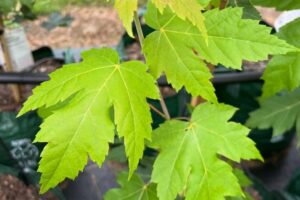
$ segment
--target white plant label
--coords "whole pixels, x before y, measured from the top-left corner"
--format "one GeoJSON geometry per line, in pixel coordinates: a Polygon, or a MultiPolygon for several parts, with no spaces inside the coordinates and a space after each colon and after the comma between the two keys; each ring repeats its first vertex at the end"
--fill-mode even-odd
{"type": "Polygon", "coordinates": [[[19,28],[7,29],[6,28],[5,32],[4,36],[8,46],[9,52],[13,67],[13,71],[19,72],[24,70],[35,63],[34,62],[32,55],[27,38],[26,37],[23,27],[17,27],[19,28]]]}

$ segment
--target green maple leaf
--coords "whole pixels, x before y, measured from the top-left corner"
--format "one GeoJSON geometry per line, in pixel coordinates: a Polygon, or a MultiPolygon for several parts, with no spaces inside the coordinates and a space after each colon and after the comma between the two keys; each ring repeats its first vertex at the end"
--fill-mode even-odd
{"type": "Polygon", "coordinates": [[[138,175],[134,174],[128,183],[127,176],[128,178],[128,174],[124,172],[123,172],[119,174],[117,179],[118,183],[121,187],[122,188],[109,190],[105,195],[104,199],[107,200],[121,200],[119,199],[126,200],[158,200],[156,189],[156,185],[152,183],[150,184],[145,184],[144,182],[138,175]]]}
{"type": "MultiPolygon", "coordinates": [[[[283,90],[292,91],[300,85],[300,51],[293,53],[289,53],[286,55],[282,55],[274,56],[270,62],[269,62],[262,78],[265,82],[263,88],[263,93],[262,97],[264,98],[269,97],[283,90]]],[[[281,28],[279,34],[278,32],[278,37],[285,40],[289,43],[299,48],[300,48],[300,28],[299,30],[300,22],[300,18],[294,21],[281,28]]]]}
{"type": "Polygon", "coordinates": [[[275,56],[268,64],[266,69],[263,74],[262,78],[265,82],[263,86],[263,91],[262,98],[266,98],[271,96],[283,90],[286,90],[291,91],[298,87],[300,84],[300,53],[290,53],[286,55],[275,56]]]}
{"type": "Polygon", "coordinates": [[[138,0],[115,0],[115,7],[119,14],[119,16],[122,21],[127,32],[133,38],[132,25],[134,15],[134,12],[137,11],[138,7],[138,0]]]}
{"type": "Polygon", "coordinates": [[[165,1],[159,0],[152,0],[153,4],[157,7],[161,14],[165,10],[167,6],[180,18],[183,20],[187,19],[200,30],[205,38],[206,40],[207,38],[207,32],[206,27],[204,22],[206,20],[201,12],[204,9],[200,3],[204,3],[206,4],[209,2],[201,0],[169,0],[165,1]]]}
{"type": "Polygon", "coordinates": [[[299,9],[300,7],[300,1],[298,0],[251,0],[252,4],[257,5],[263,6],[266,7],[274,7],[278,10],[282,11],[284,10],[288,10],[299,9]]]}
{"type": "Polygon", "coordinates": [[[282,134],[294,127],[296,122],[296,127],[298,134],[300,130],[300,89],[297,89],[292,92],[284,95],[271,97],[261,103],[261,108],[251,113],[250,112],[250,117],[247,122],[248,127],[263,129],[273,128],[273,134],[276,135],[282,134]]]}
{"type": "Polygon", "coordinates": [[[151,139],[151,124],[152,120],[146,98],[159,98],[158,91],[154,80],[151,75],[146,72],[147,66],[138,61],[133,61],[120,64],[116,51],[109,49],[93,49],[82,54],[83,62],[76,64],[67,65],[60,69],[50,75],[51,79],[33,90],[33,94],[25,103],[20,115],[28,111],[39,108],[50,107],[68,99],[68,104],[56,110],[52,111],[52,114],[45,119],[37,136],[35,141],[48,143],[42,153],[42,157],[38,171],[42,173],[41,180],[42,187],[41,190],[43,192],[56,185],[66,177],[70,178],[74,178],[87,162],[88,156],[94,161],[101,165],[108,151],[109,146],[108,143],[113,142],[115,126],[110,116],[112,106],[114,109],[114,119],[119,136],[124,137],[126,153],[129,158],[130,175],[135,170],[144,150],[144,139],[151,139]],[[73,95],[71,101],[69,98],[73,95]]]}
{"type": "Polygon", "coordinates": [[[296,51],[296,48],[290,45],[274,36],[270,35],[270,29],[264,26],[259,25],[258,21],[241,19],[242,15],[242,8],[228,8],[222,11],[216,9],[205,13],[205,21],[208,32],[208,46],[202,33],[189,22],[181,20],[173,13],[169,9],[165,9],[164,14],[160,14],[157,9],[149,4],[147,13],[145,17],[146,23],[157,30],[146,37],[143,50],[146,56],[146,59],[154,76],[159,77],[164,71],[171,85],[178,90],[184,85],[189,92],[194,96],[200,96],[215,103],[216,99],[214,92],[214,88],[210,82],[212,76],[205,64],[200,58],[204,59],[208,62],[215,64],[221,63],[226,66],[230,66],[236,69],[241,69],[241,64],[243,59],[254,61],[266,59],[268,54],[283,54],[290,51],[296,51]]]}
{"type": "Polygon", "coordinates": [[[260,14],[259,13],[256,9],[250,2],[250,0],[229,0],[228,3],[229,6],[236,7],[242,7],[243,9],[243,18],[248,19],[260,20],[261,18],[260,14]]]}
{"type": "Polygon", "coordinates": [[[168,121],[163,124],[153,132],[153,140],[150,146],[159,149],[160,153],[155,162],[151,181],[157,184],[157,189],[159,198],[165,200],[173,200],[180,193],[185,195],[187,200],[205,199],[214,200],[224,199],[224,196],[241,196],[242,192],[237,179],[232,172],[232,167],[223,160],[220,156],[239,163],[241,159],[262,159],[253,142],[247,137],[249,129],[240,124],[227,121],[235,114],[236,109],[230,106],[222,104],[216,104],[205,103],[197,107],[193,113],[191,122],[186,122],[174,120],[168,121]]]}
{"type": "MultiPolygon", "coordinates": [[[[148,25],[157,30],[148,36],[147,48],[145,46],[145,53],[149,55],[149,62],[159,62],[156,60],[171,60],[170,53],[175,48],[178,54],[182,54],[188,51],[192,52],[196,51],[200,57],[213,64],[220,64],[237,69],[241,69],[241,64],[243,59],[250,61],[256,61],[268,59],[267,55],[284,54],[288,52],[298,51],[298,49],[270,34],[271,29],[263,25],[259,25],[257,20],[242,19],[242,8],[228,8],[221,11],[216,9],[206,12],[204,15],[206,19],[205,21],[208,32],[208,45],[206,45],[203,35],[190,23],[179,18],[168,9],[164,10],[164,14],[160,14],[151,4],[145,17],[148,25]]],[[[152,69],[156,75],[160,71],[164,68],[161,63],[157,63],[159,66],[152,69]]],[[[173,56],[172,60],[179,60],[179,58],[173,56]]]]}

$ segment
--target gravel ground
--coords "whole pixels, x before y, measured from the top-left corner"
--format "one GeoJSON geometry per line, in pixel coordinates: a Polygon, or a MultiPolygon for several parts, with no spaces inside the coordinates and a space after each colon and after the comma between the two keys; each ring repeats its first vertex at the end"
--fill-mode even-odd
{"type": "Polygon", "coordinates": [[[57,27],[50,31],[49,31],[41,26],[42,23],[47,20],[46,16],[39,17],[36,21],[24,21],[24,25],[29,42],[32,49],[38,48],[41,46],[49,46],[52,48],[81,48],[86,47],[109,46],[117,45],[124,31],[121,21],[119,20],[117,12],[112,7],[73,7],[75,6],[66,8],[63,14],[68,14],[75,19],[74,20],[69,27],[57,27]]]}
{"type": "Polygon", "coordinates": [[[21,181],[15,177],[10,175],[0,175],[0,200],[41,200],[39,199],[48,200],[59,200],[50,193],[49,192],[42,196],[41,197],[38,193],[38,189],[32,186],[27,186],[21,181]]]}

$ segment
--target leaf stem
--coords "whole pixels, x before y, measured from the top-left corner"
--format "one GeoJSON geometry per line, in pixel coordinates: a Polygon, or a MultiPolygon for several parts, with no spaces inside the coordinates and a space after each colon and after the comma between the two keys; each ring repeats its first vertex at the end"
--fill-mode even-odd
{"type": "Polygon", "coordinates": [[[139,18],[139,17],[136,11],[134,13],[134,22],[137,30],[139,41],[141,45],[142,46],[143,46],[144,38],[144,37],[141,25],[139,18]]]}
{"type": "MultiPolygon", "coordinates": [[[[137,12],[135,10],[134,15],[134,22],[136,27],[139,40],[141,47],[143,47],[144,37],[141,25],[137,12]]],[[[160,91],[160,104],[162,108],[162,110],[164,114],[164,118],[168,120],[172,119],[171,118],[165,102],[163,97],[160,91]]]]}
{"type": "Polygon", "coordinates": [[[165,102],[163,97],[161,93],[160,94],[160,104],[165,115],[167,120],[170,120],[171,118],[165,102]]]}
{"type": "Polygon", "coordinates": [[[167,120],[167,118],[165,114],[163,113],[158,109],[154,106],[152,104],[148,103],[151,109],[163,118],[167,120]]]}

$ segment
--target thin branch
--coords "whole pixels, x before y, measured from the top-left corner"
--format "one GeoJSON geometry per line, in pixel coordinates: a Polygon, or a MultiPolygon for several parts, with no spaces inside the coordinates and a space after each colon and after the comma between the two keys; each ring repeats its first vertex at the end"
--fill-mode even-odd
{"type": "Polygon", "coordinates": [[[225,9],[227,5],[228,1],[226,0],[221,0],[220,9],[221,10],[225,9]]]}
{"type": "MultiPolygon", "coordinates": [[[[143,47],[144,37],[141,25],[137,12],[134,12],[134,20],[138,35],[138,36],[140,43],[141,47],[143,47]]],[[[166,104],[162,95],[160,91],[160,104],[162,108],[164,115],[167,120],[170,120],[171,118],[167,108],[166,104]]]]}
{"type": "Polygon", "coordinates": [[[164,113],[163,113],[158,109],[154,106],[152,104],[148,103],[151,109],[163,118],[167,120],[167,118],[164,113]]]}

